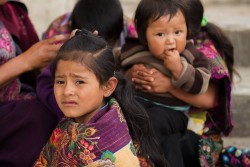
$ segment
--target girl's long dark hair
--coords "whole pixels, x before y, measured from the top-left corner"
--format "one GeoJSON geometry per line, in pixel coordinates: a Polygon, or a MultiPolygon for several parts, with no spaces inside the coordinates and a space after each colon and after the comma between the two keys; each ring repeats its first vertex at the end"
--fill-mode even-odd
{"type": "Polygon", "coordinates": [[[162,167],[166,166],[166,162],[163,155],[159,150],[159,145],[155,139],[153,131],[147,114],[143,107],[135,100],[131,84],[126,80],[124,76],[116,71],[115,62],[113,54],[111,50],[103,39],[85,30],[81,30],[83,31],[78,31],[76,35],[69,40],[65,42],[63,46],[61,47],[57,56],[54,60],[52,67],[53,74],[55,74],[56,67],[59,60],[67,60],[77,62],[83,64],[89,68],[96,76],[101,86],[109,80],[109,78],[114,76],[118,79],[118,83],[117,87],[113,93],[110,97],[114,97],[118,102],[121,108],[128,125],[130,135],[134,141],[138,142],[139,146],[138,154],[146,159],[149,163],[152,162],[156,166],[162,167]]]}
{"type": "Polygon", "coordinates": [[[129,128],[131,137],[139,144],[139,149],[138,154],[143,157],[149,162],[147,163],[153,162],[154,166],[161,167],[167,166],[166,161],[167,160],[164,160],[163,152],[162,154],[159,147],[159,143],[155,139],[151,123],[150,124],[149,118],[144,108],[135,100],[133,92],[132,85],[126,79],[122,74],[118,73],[117,72],[116,77],[119,81],[119,83],[113,95],[113,97],[115,97],[119,103],[123,111],[127,112],[123,112],[129,128]]]}
{"type": "Polygon", "coordinates": [[[231,78],[232,79],[234,71],[238,76],[238,73],[234,70],[233,65],[234,67],[234,48],[232,43],[228,36],[227,37],[225,33],[221,28],[214,24],[209,22],[205,26],[201,26],[202,19],[204,14],[204,9],[201,1],[199,0],[187,0],[187,1],[189,8],[189,25],[190,31],[189,37],[190,39],[195,37],[200,31],[202,32],[206,32],[208,36],[213,42],[217,51],[218,51],[221,56],[225,61],[231,78]]]}
{"type": "Polygon", "coordinates": [[[224,59],[228,69],[230,76],[231,80],[233,78],[233,74],[234,70],[233,65],[234,67],[234,49],[233,45],[231,41],[225,34],[222,29],[215,25],[215,24],[208,22],[209,23],[205,26],[201,28],[201,30],[206,32],[207,33],[209,37],[214,43],[215,47],[220,54],[223,59],[224,59]]]}

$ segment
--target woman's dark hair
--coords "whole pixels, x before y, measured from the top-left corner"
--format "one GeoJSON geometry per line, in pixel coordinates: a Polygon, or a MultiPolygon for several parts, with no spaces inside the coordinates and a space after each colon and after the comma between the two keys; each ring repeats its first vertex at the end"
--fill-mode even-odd
{"type": "Polygon", "coordinates": [[[185,18],[186,23],[188,31],[189,31],[188,20],[187,14],[188,10],[188,7],[185,1],[175,0],[141,0],[136,9],[135,14],[134,21],[135,19],[135,25],[138,35],[138,37],[141,43],[146,44],[147,44],[146,35],[146,31],[150,21],[155,21],[159,19],[160,17],[168,15],[170,16],[169,19],[173,18],[177,13],[179,9],[185,18]]]}
{"type": "Polygon", "coordinates": [[[82,30],[77,32],[75,36],[70,39],[63,44],[58,53],[52,64],[52,72],[55,76],[55,71],[59,60],[74,61],[83,64],[91,70],[96,76],[101,85],[105,84],[109,79],[114,76],[118,79],[118,83],[117,87],[113,93],[110,97],[114,97],[118,102],[122,110],[124,116],[127,122],[129,130],[131,136],[134,141],[138,142],[139,146],[139,155],[145,158],[148,162],[152,162],[155,166],[159,166],[163,167],[166,166],[164,158],[160,152],[159,145],[155,139],[149,120],[149,118],[144,109],[140,104],[136,102],[132,89],[132,85],[125,78],[121,73],[116,73],[115,60],[112,52],[108,46],[104,39],[89,32],[85,30],[82,30]]]}
{"type": "Polygon", "coordinates": [[[95,30],[97,30],[100,36],[101,36],[110,44],[114,44],[119,38],[121,33],[123,29],[123,12],[121,4],[119,0],[78,0],[72,12],[70,20],[71,22],[71,31],[75,29],[85,29],[92,32],[95,30]]]}
{"type": "Polygon", "coordinates": [[[212,40],[214,44],[216,49],[220,54],[225,61],[231,78],[232,80],[233,72],[236,72],[233,67],[234,63],[234,49],[233,45],[231,41],[225,34],[221,28],[212,23],[208,22],[206,26],[201,26],[202,19],[204,14],[204,9],[201,1],[199,0],[186,0],[188,4],[189,8],[189,12],[188,16],[190,17],[189,20],[189,24],[190,32],[189,36],[190,38],[194,38],[200,31],[205,32],[207,33],[208,37],[212,40]]]}

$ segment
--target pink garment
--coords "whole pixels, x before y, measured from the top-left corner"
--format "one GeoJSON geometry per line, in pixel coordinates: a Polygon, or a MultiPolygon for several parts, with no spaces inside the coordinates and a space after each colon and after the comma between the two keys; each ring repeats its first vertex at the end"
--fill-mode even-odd
{"type": "Polygon", "coordinates": [[[232,82],[226,66],[225,62],[222,58],[222,57],[214,48],[213,40],[212,42],[208,37],[206,33],[199,33],[194,39],[194,44],[198,50],[199,50],[204,53],[204,54],[207,58],[209,62],[209,68],[211,72],[211,80],[213,80],[217,85],[219,93],[218,102],[217,106],[213,108],[208,110],[209,117],[208,115],[207,119],[206,126],[205,128],[207,130],[203,133],[212,134],[218,134],[222,133],[227,136],[231,131],[234,127],[232,123],[231,112],[231,102],[232,86],[232,82]]]}
{"type": "MultiPolygon", "coordinates": [[[[4,4],[5,5],[0,5],[0,35],[0,65],[4,64],[11,59],[14,58],[23,51],[24,51],[39,40],[34,28],[29,19],[27,13],[26,7],[22,3],[16,2],[11,1],[4,4]]],[[[34,90],[33,92],[32,87],[27,84],[21,83],[20,78],[16,78],[5,86],[0,88],[0,102],[22,99],[30,99],[34,97],[34,90]]],[[[27,79],[27,83],[31,81],[35,81],[35,75],[30,73],[27,79]]]]}

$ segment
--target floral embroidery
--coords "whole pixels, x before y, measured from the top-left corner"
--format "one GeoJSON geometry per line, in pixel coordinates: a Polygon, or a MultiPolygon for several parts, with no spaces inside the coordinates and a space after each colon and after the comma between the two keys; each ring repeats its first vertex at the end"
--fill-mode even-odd
{"type": "MultiPolygon", "coordinates": [[[[115,161],[117,161],[117,157],[113,153],[123,149],[132,149],[131,146],[132,140],[127,129],[126,122],[121,122],[118,114],[123,112],[118,112],[119,106],[115,99],[109,102],[109,111],[103,110],[99,111],[96,115],[98,122],[91,122],[87,125],[75,122],[69,118],[65,118],[59,123],[57,127],[53,132],[51,136],[49,141],[43,149],[38,160],[36,161],[34,166],[39,166],[39,164],[47,164],[44,166],[100,166],[115,167],[115,161]],[[113,118],[109,119],[106,118],[113,118]]],[[[130,151],[126,152],[126,156],[136,157],[133,152],[129,153],[130,151]]],[[[140,163],[135,159],[130,163],[140,163]]],[[[122,154],[117,154],[120,156],[122,154]]]]}
{"type": "Polygon", "coordinates": [[[39,160],[37,164],[36,163],[36,167],[40,167],[41,166],[42,167],[47,166],[47,161],[43,156],[39,156],[38,160],[39,160]]]}
{"type": "Polygon", "coordinates": [[[211,138],[207,137],[203,137],[203,138],[199,140],[199,154],[200,158],[199,158],[201,166],[204,167],[208,167],[212,166],[216,164],[219,164],[219,154],[221,153],[222,149],[222,142],[221,140],[217,141],[213,141],[212,136],[211,138]]]}
{"type": "Polygon", "coordinates": [[[80,156],[79,154],[80,159],[82,159],[82,163],[85,165],[88,165],[93,163],[93,159],[97,158],[96,157],[94,153],[92,153],[87,149],[85,149],[84,152],[80,152],[80,156]]]}
{"type": "Polygon", "coordinates": [[[230,166],[248,167],[250,166],[250,151],[246,149],[238,149],[232,146],[230,146],[228,147],[223,149],[221,156],[221,160],[223,164],[230,166]]]}
{"type": "Polygon", "coordinates": [[[13,42],[13,38],[12,40],[11,36],[1,23],[0,24],[0,49],[1,47],[0,51],[1,55],[0,60],[0,64],[2,64],[9,60],[10,59],[15,57],[15,47],[13,42]]]}
{"type": "Polygon", "coordinates": [[[95,134],[97,130],[95,128],[89,127],[88,129],[87,127],[84,133],[86,136],[91,136],[95,134]]]}
{"type": "Polygon", "coordinates": [[[110,98],[110,103],[114,103],[112,104],[117,108],[118,116],[119,117],[121,122],[126,122],[126,121],[122,113],[121,109],[119,105],[116,101],[116,100],[112,98],[111,100],[110,98]]]}
{"type": "MultiPolygon", "coordinates": [[[[0,102],[8,101],[12,100],[27,99],[31,99],[35,97],[34,93],[31,87],[25,84],[21,84],[19,78],[16,79],[10,82],[5,86],[0,89],[0,102]],[[22,89],[22,93],[21,91],[22,89]]],[[[4,26],[0,20],[0,65],[5,63],[16,56],[16,50],[14,42],[11,36],[4,26]]]]}
{"type": "Polygon", "coordinates": [[[62,137],[62,130],[58,128],[56,128],[53,132],[50,139],[51,144],[55,146],[56,147],[58,147],[58,145],[62,137]]]}

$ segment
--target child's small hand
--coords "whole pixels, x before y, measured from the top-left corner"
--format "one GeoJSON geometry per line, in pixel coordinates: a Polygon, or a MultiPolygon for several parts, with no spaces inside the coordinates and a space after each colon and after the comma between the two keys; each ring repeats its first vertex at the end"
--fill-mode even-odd
{"type": "Polygon", "coordinates": [[[176,49],[171,49],[173,50],[166,50],[165,53],[164,60],[164,64],[165,68],[166,68],[171,71],[171,72],[175,79],[179,79],[178,78],[180,75],[182,71],[183,66],[181,62],[180,54],[179,53],[176,49]]]}

